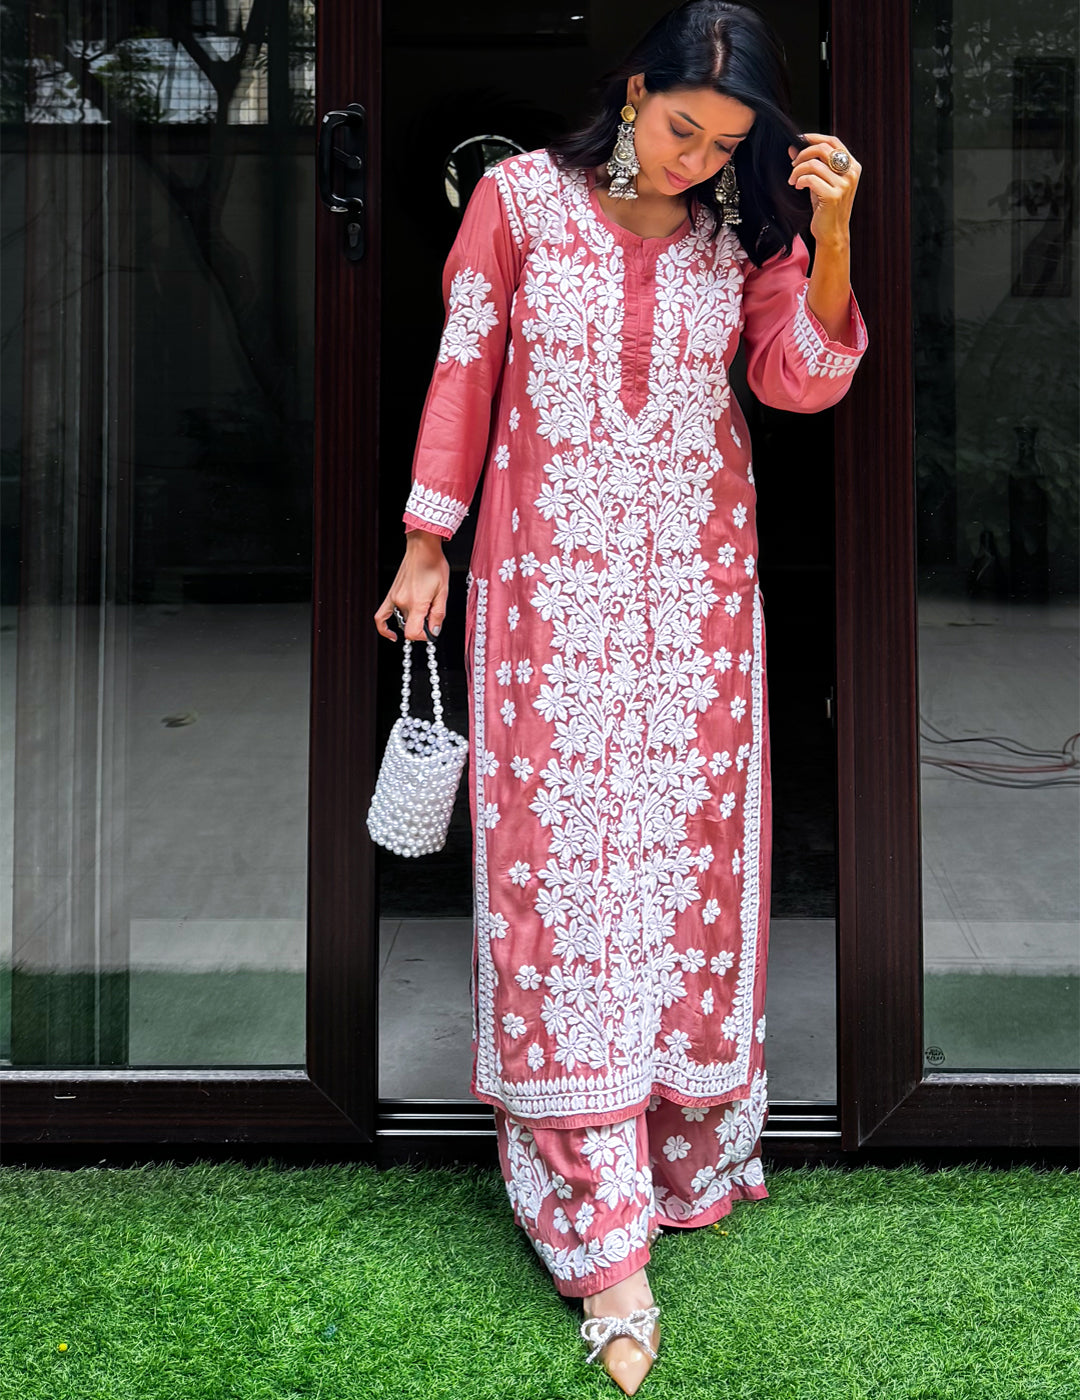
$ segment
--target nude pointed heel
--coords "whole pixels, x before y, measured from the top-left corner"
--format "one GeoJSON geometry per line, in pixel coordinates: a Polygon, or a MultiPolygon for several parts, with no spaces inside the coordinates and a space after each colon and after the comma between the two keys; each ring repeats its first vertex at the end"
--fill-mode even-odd
{"type": "Polygon", "coordinates": [[[660,1342],[659,1305],[635,1310],[626,1317],[600,1316],[586,1318],[580,1329],[582,1338],[592,1349],[586,1360],[589,1364],[602,1354],[605,1371],[627,1396],[634,1395],[657,1357],[660,1342]]]}

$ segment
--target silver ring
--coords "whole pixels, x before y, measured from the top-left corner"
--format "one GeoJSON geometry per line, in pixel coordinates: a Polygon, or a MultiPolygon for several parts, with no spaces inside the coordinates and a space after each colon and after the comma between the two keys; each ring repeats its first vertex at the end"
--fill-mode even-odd
{"type": "Polygon", "coordinates": [[[842,174],[846,173],[850,167],[851,162],[851,158],[848,152],[841,150],[833,150],[828,157],[828,163],[830,167],[835,173],[842,174]]]}

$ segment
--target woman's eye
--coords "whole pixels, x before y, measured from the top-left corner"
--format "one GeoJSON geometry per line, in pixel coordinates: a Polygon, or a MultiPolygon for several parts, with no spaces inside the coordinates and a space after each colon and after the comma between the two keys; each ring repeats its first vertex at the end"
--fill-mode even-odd
{"type": "MultiPolygon", "coordinates": [[[[669,128],[676,137],[683,138],[689,137],[692,133],[679,130],[669,123],[669,128]]],[[[717,141],[717,146],[725,155],[734,156],[734,150],[723,145],[717,141]]]]}

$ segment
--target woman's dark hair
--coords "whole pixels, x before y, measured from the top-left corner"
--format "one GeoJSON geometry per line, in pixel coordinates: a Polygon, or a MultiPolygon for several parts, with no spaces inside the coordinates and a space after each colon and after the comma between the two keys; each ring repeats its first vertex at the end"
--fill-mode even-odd
{"type": "MultiPolygon", "coordinates": [[[[605,164],[612,154],[629,76],[641,71],[648,92],[707,87],[752,109],[756,116],[749,136],[741,142],[732,158],[740,191],[740,241],[756,266],[780,250],[790,255],[794,238],[808,223],[809,199],[786,182],[792,169],[788,146],[803,148],[808,144],[795,127],[791,113],[791,91],[783,49],[765,17],[751,5],[713,0],[689,0],[657,20],[617,67],[602,76],[592,90],[592,112],[583,125],[549,142],[546,148],[558,165],[582,168],[605,164]]],[[[688,193],[713,211],[716,237],[723,214],[711,179],[694,186],[688,193]]]]}

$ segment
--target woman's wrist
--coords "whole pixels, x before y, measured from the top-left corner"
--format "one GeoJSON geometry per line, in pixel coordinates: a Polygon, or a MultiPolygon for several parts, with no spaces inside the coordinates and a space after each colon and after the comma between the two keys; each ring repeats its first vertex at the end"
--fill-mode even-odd
{"type": "Polygon", "coordinates": [[[851,310],[850,259],[849,241],[845,233],[823,241],[815,241],[814,265],[810,276],[806,302],[807,308],[816,318],[831,341],[845,343],[850,330],[851,310]]]}
{"type": "Polygon", "coordinates": [[[444,541],[444,537],[438,533],[417,526],[406,530],[406,538],[407,546],[415,546],[428,550],[434,549],[441,552],[444,541]]]}

